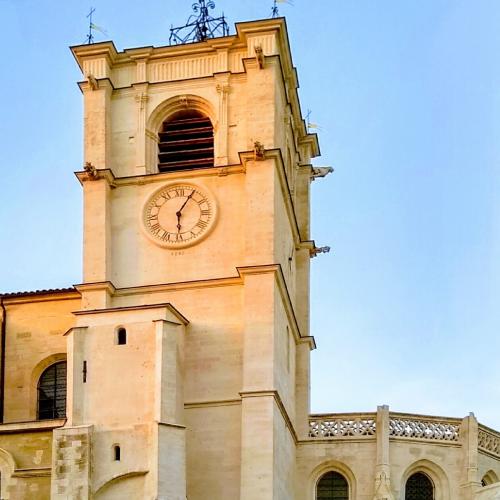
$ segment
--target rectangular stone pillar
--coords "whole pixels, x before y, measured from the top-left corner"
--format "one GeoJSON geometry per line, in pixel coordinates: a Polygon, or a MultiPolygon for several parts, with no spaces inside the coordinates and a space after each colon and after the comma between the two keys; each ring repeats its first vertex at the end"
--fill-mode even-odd
{"type": "Polygon", "coordinates": [[[84,97],[84,162],[88,162],[98,169],[102,169],[111,168],[110,161],[110,103],[112,91],[112,83],[108,80],[102,79],[93,85],[87,83],[82,86],[84,97]]]}
{"type": "Polygon", "coordinates": [[[70,426],[80,425],[84,423],[84,395],[83,391],[85,386],[84,377],[85,345],[85,336],[87,329],[86,327],[74,327],[67,334],[67,425],[70,426]]]}
{"type": "Polygon", "coordinates": [[[53,430],[52,470],[51,489],[51,500],[65,500],[72,499],[87,500],[91,498],[91,473],[92,469],[91,458],[91,454],[92,426],[82,426],[78,427],[66,427],[53,430]]]}
{"type": "Polygon", "coordinates": [[[241,454],[241,489],[240,500],[273,500],[274,460],[274,395],[267,393],[242,393],[242,431],[241,454]]]}
{"type": "Polygon", "coordinates": [[[394,500],[394,496],[392,492],[390,477],[389,436],[389,425],[390,415],[388,405],[377,406],[376,431],[377,460],[376,467],[376,472],[374,492],[374,500],[394,500]]]}
{"type": "Polygon", "coordinates": [[[466,417],[462,421],[460,432],[462,447],[464,468],[463,475],[465,480],[461,487],[463,500],[473,500],[475,497],[475,492],[482,486],[478,479],[478,423],[473,413],[466,417]]]}
{"type": "Polygon", "coordinates": [[[111,186],[108,178],[105,177],[93,180],[86,180],[83,185],[84,189],[83,254],[83,277],[85,283],[96,283],[110,281],[111,271],[111,217],[110,194],[111,186]]]}
{"type": "Polygon", "coordinates": [[[186,441],[184,422],[184,395],[183,390],[184,366],[184,325],[166,320],[155,320],[156,345],[155,360],[155,402],[151,457],[150,472],[147,479],[149,491],[153,498],[160,500],[186,500],[186,441]]]}

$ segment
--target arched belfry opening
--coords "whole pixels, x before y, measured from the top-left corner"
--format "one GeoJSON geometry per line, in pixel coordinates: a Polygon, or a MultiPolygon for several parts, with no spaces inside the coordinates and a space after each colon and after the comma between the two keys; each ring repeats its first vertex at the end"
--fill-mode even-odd
{"type": "Polygon", "coordinates": [[[207,116],[197,110],[190,109],[180,111],[170,116],[163,122],[159,134],[158,171],[163,172],[214,167],[214,134],[212,122],[207,116]]]}

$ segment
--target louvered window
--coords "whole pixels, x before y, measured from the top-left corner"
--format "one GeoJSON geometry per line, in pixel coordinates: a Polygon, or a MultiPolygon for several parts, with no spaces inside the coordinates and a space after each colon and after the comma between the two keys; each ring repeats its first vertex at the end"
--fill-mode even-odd
{"type": "Polygon", "coordinates": [[[428,477],[428,476],[423,473],[418,472],[414,474],[408,479],[406,483],[405,494],[405,500],[434,500],[434,489],[432,483],[428,477]]]}
{"type": "Polygon", "coordinates": [[[42,374],[39,380],[38,387],[38,420],[61,418],[66,417],[66,381],[67,365],[65,361],[54,364],[47,368],[42,374]]]}
{"type": "Polygon", "coordinates": [[[209,118],[196,111],[191,111],[178,114],[164,122],[159,137],[159,171],[163,172],[213,167],[214,162],[214,146],[213,127],[209,118]]]}
{"type": "Polygon", "coordinates": [[[346,479],[339,473],[332,471],[322,476],[317,485],[316,500],[348,500],[348,484],[346,479]]]}

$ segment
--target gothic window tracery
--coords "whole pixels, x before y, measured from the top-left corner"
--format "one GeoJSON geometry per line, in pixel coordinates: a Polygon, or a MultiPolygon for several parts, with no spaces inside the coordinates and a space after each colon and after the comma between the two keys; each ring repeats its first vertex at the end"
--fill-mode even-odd
{"type": "Polygon", "coordinates": [[[66,384],[67,364],[65,360],[51,365],[42,374],[39,380],[37,389],[38,395],[37,416],[38,420],[42,420],[60,418],[66,417],[66,384]]]}
{"type": "Polygon", "coordinates": [[[434,489],[433,485],[431,481],[427,475],[421,472],[417,472],[410,476],[406,483],[405,492],[405,500],[434,500],[434,489]]]}
{"type": "Polygon", "coordinates": [[[316,490],[316,500],[349,500],[348,485],[347,481],[343,475],[334,471],[330,471],[323,475],[318,482],[316,490]]]}

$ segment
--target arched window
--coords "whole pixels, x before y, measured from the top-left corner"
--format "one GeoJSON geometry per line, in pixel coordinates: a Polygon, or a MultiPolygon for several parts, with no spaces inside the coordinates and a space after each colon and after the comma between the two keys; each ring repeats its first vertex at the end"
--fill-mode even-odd
{"type": "Polygon", "coordinates": [[[127,341],[127,333],[125,328],[121,327],[117,329],[116,336],[116,343],[119,345],[126,345],[127,341]]]}
{"type": "Polygon", "coordinates": [[[198,111],[194,110],[187,110],[175,114],[165,121],[159,134],[158,170],[163,172],[201,168],[208,168],[214,166],[214,146],[213,127],[210,119],[198,111]]]}
{"type": "Polygon", "coordinates": [[[489,470],[483,477],[481,481],[482,486],[485,487],[495,483],[498,482],[498,477],[493,470],[489,470]]]}
{"type": "Polygon", "coordinates": [[[114,445],[113,448],[113,452],[114,460],[116,461],[120,461],[121,459],[121,449],[119,445],[114,445]]]}
{"type": "Polygon", "coordinates": [[[316,492],[316,500],[348,500],[349,496],[348,489],[348,483],[344,476],[337,472],[331,471],[323,475],[318,482],[316,492]]]}
{"type": "Polygon", "coordinates": [[[66,415],[66,380],[67,366],[66,361],[61,361],[50,366],[41,374],[38,384],[38,406],[37,417],[39,420],[59,418],[64,418],[66,415]]]}
{"type": "Polygon", "coordinates": [[[434,500],[434,488],[432,483],[429,477],[425,474],[421,472],[417,472],[409,477],[406,483],[405,492],[405,500],[434,500]]]}

